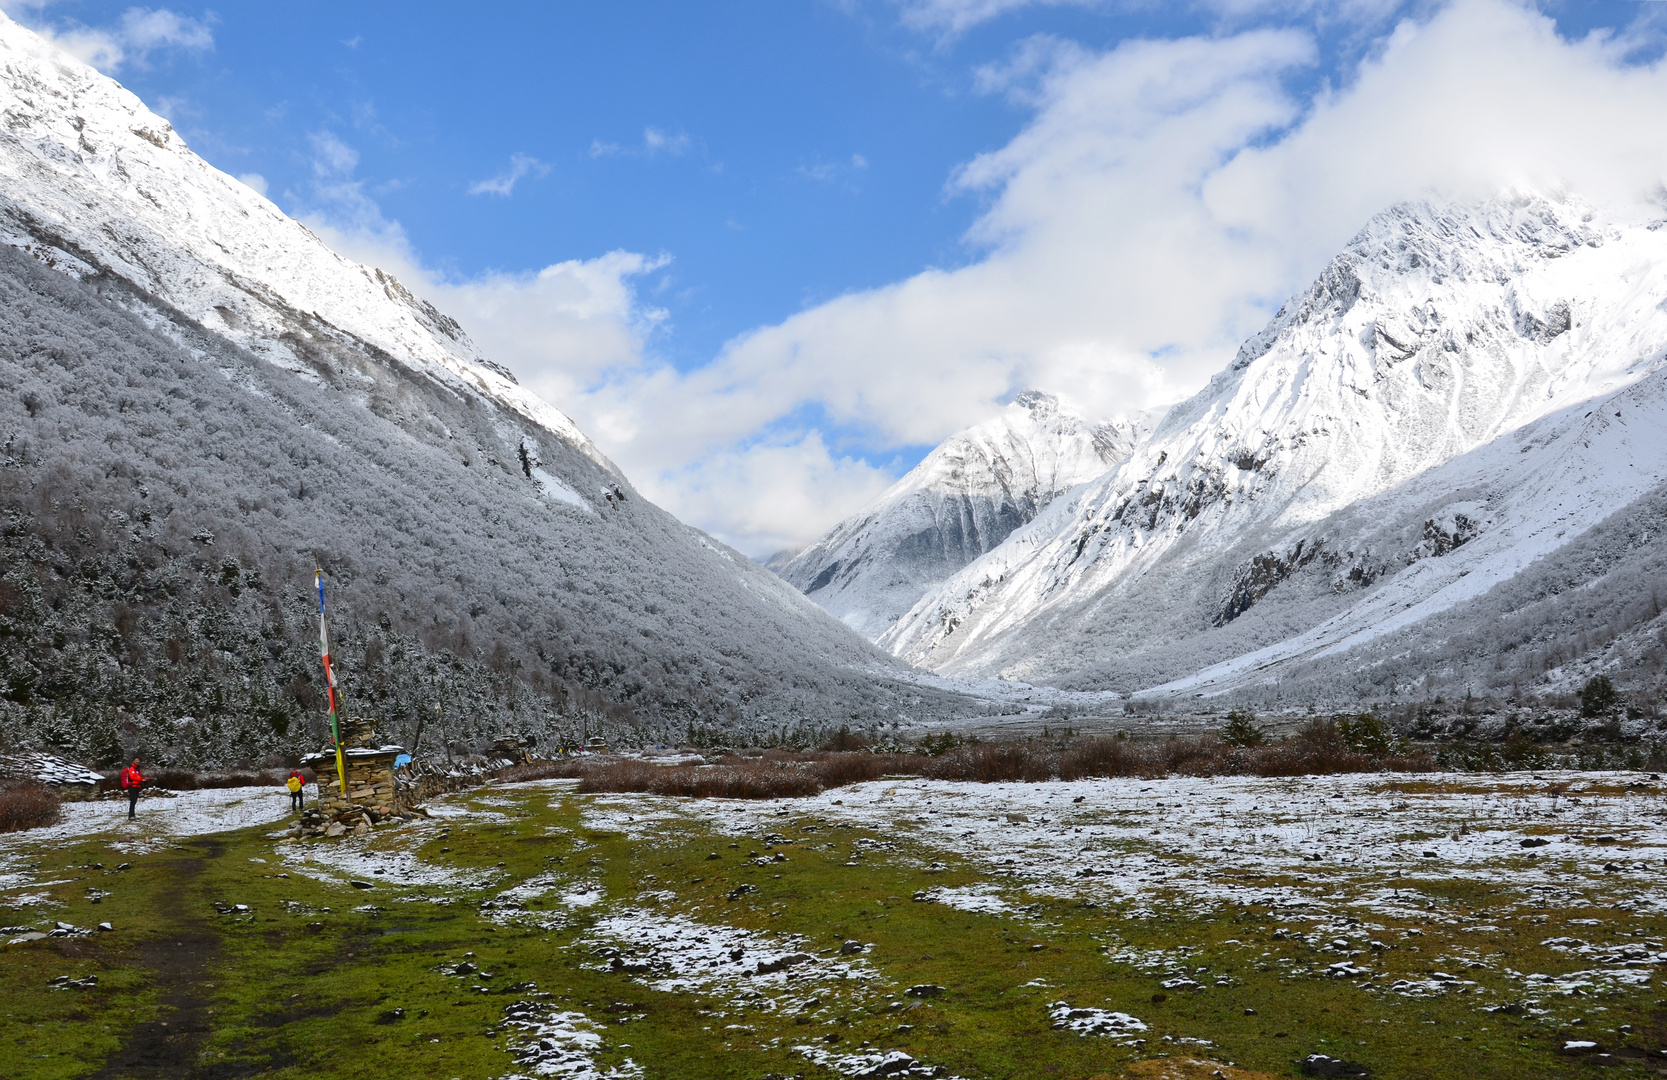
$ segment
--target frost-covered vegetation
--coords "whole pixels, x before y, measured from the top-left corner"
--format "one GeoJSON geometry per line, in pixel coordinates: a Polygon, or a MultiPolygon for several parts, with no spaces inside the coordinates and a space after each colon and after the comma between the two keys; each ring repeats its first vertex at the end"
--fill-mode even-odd
{"type": "Polygon", "coordinates": [[[206,1074],[309,1078],[381,1076],[564,1077],[1107,1077],[1255,1080],[1300,1074],[1316,1057],[1340,1063],[1330,1076],[1564,1078],[1600,1065],[1617,1075],[1647,1075],[1667,1060],[1659,981],[1667,962],[1667,906],[1659,871],[1667,851],[1667,793],[1647,774],[1519,773],[1507,776],[1168,777],[1002,784],[888,778],[791,801],[690,800],[642,794],[583,794],[562,781],[499,786],[433,799],[430,817],[335,840],[285,839],[286,798],[268,789],[193,791],[142,802],[133,826],[119,804],[70,803],[59,826],[0,837],[0,920],[10,927],[1,974],[13,1059],[43,1076],[135,1075],[158,1047],[206,1074]]]}
{"type": "Polygon", "coordinates": [[[892,681],[891,663],[769,575],[628,491],[600,464],[551,434],[535,448],[539,468],[593,493],[594,513],[545,496],[518,444],[503,444],[503,415],[322,326],[288,344],[312,364],[300,379],[206,331],[116,277],[75,281],[10,248],[0,248],[0,710],[0,736],[102,764],[136,753],[182,765],[210,766],[316,749],[324,735],[312,571],[322,565],[331,591],[333,640],[348,711],[372,717],[385,737],[419,747],[474,746],[506,729],[548,739],[599,733],[616,740],[778,741],[846,723],[948,714],[965,699],[892,681]]]}

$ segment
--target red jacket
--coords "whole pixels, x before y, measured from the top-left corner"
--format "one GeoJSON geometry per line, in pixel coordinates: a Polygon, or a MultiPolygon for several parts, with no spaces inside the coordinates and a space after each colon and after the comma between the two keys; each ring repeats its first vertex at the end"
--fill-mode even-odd
{"type": "Polygon", "coordinates": [[[122,789],[137,788],[141,786],[144,779],[138,768],[129,766],[120,773],[120,785],[122,789]]]}

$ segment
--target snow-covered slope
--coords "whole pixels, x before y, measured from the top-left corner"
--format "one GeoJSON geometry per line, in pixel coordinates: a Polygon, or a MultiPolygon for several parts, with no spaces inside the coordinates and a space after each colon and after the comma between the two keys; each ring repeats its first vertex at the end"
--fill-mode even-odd
{"type": "Polygon", "coordinates": [[[880,641],[901,656],[943,672],[993,674],[1135,689],[1173,682],[1175,692],[1202,692],[1285,675],[1322,651],[1348,649],[1465,604],[1653,488],[1667,473],[1667,397],[1658,374],[1667,353],[1667,227],[1609,222],[1576,200],[1512,195],[1474,206],[1402,205],[1377,216],[1305,293],[1290,301],[1201,394],[1173,410],[1125,464],[1063,500],[924,599],[880,641]]]}
{"type": "Polygon", "coordinates": [[[445,697],[472,738],[498,725],[543,728],[643,724],[664,739],[698,726],[750,730],[890,715],[900,703],[929,712],[953,697],[887,681],[908,673],[771,574],[648,503],[574,425],[477,352],[457,324],[383,273],[340,257],[261,196],[203,161],[133,95],[0,15],[0,473],[0,512],[9,522],[0,558],[0,730],[70,730],[99,718],[64,719],[68,701],[124,702],[135,710],[230,713],[255,727],[220,741],[218,753],[262,752],[278,737],[311,739],[285,710],[314,724],[304,613],[315,558],[336,586],[344,683],[356,709],[404,724],[445,697]],[[48,569],[89,583],[86,590],[58,596],[48,569]],[[97,626],[123,626],[115,657],[97,626]]]}
{"type": "Polygon", "coordinates": [[[1022,392],[997,418],[953,435],[883,494],[778,569],[782,576],[827,610],[870,639],[877,638],[927,590],[999,544],[1060,494],[1100,475],[1129,455],[1139,434],[1139,419],[1093,423],[1055,395],[1033,390],[1022,392]]]}

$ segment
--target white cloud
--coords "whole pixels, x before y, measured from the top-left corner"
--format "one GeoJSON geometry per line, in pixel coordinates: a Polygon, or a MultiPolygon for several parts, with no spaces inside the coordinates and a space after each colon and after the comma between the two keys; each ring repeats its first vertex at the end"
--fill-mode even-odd
{"type": "MultiPolygon", "coordinates": [[[[805,542],[883,486],[884,472],[828,449],[825,434],[791,420],[809,410],[873,450],[931,443],[990,414],[1010,392],[1030,384],[1065,392],[1096,413],[1131,411],[1171,402],[1195,390],[1284,299],[1306,283],[1372,214],[1399,199],[1488,193],[1505,186],[1567,187],[1599,202],[1638,206],[1667,184],[1667,65],[1626,63],[1637,35],[1564,42],[1542,16],[1504,0],[1462,0],[1420,21],[1404,23],[1363,52],[1369,58],[1306,101],[1290,94],[1317,59],[1306,32],[1266,30],[1183,40],[1125,42],[1105,52],[1037,38],[982,76],[984,87],[1029,104],[1035,115],[1015,139],[955,171],[948,190],[989,200],[968,238],[970,262],[838,298],[735,338],[708,365],[684,372],[654,361],[651,345],[664,320],[636,295],[659,261],[622,252],[539,272],[417,286],[459,317],[483,346],[580,423],[654,500],[754,555],[805,542]]],[[[332,204],[354,212],[352,177],[326,171],[320,185],[348,188],[332,204]]]]}
{"type": "Polygon", "coordinates": [[[1245,321],[1223,310],[1222,284],[1241,294],[1240,307],[1269,299],[1257,288],[1277,266],[1212,228],[1196,193],[1198,179],[1228,154],[1294,118],[1299,107],[1278,88],[1282,72],[1310,60],[1313,49],[1302,34],[1256,33],[1222,41],[1138,42],[1054,74],[1038,119],[1007,148],[972,161],[952,182],[959,190],[990,191],[995,200],[974,235],[988,255],[962,270],[928,270],[893,286],[844,296],[737,339],[714,363],[690,373],[622,381],[599,387],[589,397],[613,414],[640,413],[627,443],[606,445],[623,460],[669,463],[696,461],[810,403],[822,408],[833,422],[867,431],[877,447],[931,443],[993,411],[998,401],[1026,385],[1054,386],[1104,412],[1131,410],[1178,396],[1219,363],[1218,346],[1245,321]]]}
{"type": "Polygon", "coordinates": [[[264,176],[258,173],[249,172],[238,176],[238,180],[242,183],[264,196],[268,191],[268,183],[264,176]]]}
{"type": "Polygon", "coordinates": [[[682,133],[669,133],[655,127],[649,127],[644,130],[643,141],[645,149],[650,155],[663,153],[673,156],[679,156],[689,150],[690,140],[689,135],[682,133]]]}
{"type": "Polygon", "coordinates": [[[525,154],[517,153],[511,156],[510,168],[492,178],[471,184],[467,190],[470,195],[491,194],[508,197],[512,193],[515,185],[522,179],[530,175],[541,177],[548,175],[551,167],[525,154]]]}
{"type": "Polygon", "coordinates": [[[838,523],[852,508],[870,501],[893,483],[894,475],[858,459],[831,454],[819,433],[812,430],[764,439],[718,451],[682,466],[650,473],[639,484],[650,497],[685,520],[715,527],[723,540],[758,558],[799,546],[838,523]]]}
{"type": "Polygon", "coordinates": [[[673,133],[657,127],[645,127],[640,145],[633,147],[626,147],[619,143],[594,139],[589,150],[591,158],[619,156],[652,158],[662,154],[674,157],[683,155],[692,147],[692,141],[689,135],[681,132],[673,133]]]}
{"type": "MultiPolygon", "coordinates": [[[[1336,21],[1364,25],[1376,24],[1404,7],[1429,5],[1423,0],[1329,0],[1191,0],[1187,2],[1167,5],[1182,12],[1191,9],[1212,15],[1229,24],[1273,16],[1285,18],[1306,17],[1321,23],[1336,21]]],[[[1025,8],[1148,9],[1153,6],[1140,0],[892,0],[899,8],[901,22],[908,27],[952,38],[977,25],[1025,8]]]]}
{"type": "Polygon", "coordinates": [[[55,24],[43,18],[51,0],[4,0],[0,6],[6,13],[77,58],[107,73],[114,73],[129,65],[145,67],[153,53],[169,50],[202,51],[212,49],[214,43],[212,29],[206,23],[167,9],[128,8],[114,25],[90,27],[69,19],[55,24]]]}
{"type": "Polygon", "coordinates": [[[1031,6],[1061,6],[1094,7],[1103,6],[1104,0],[897,0],[901,9],[901,18],[904,24],[916,29],[938,31],[957,34],[976,25],[1012,11],[1031,6]]]}

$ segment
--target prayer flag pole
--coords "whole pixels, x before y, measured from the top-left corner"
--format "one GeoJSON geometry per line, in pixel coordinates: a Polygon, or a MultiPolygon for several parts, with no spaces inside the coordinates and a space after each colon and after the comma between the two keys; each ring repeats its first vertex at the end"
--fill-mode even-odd
{"type": "Polygon", "coordinates": [[[325,595],[321,568],[315,567],[315,579],[319,603],[321,657],[326,680],[332,740],[334,746],[340,790],[344,796],[347,791],[343,747],[340,732],[336,683],[331,662],[329,642],[325,614],[325,595]]]}

